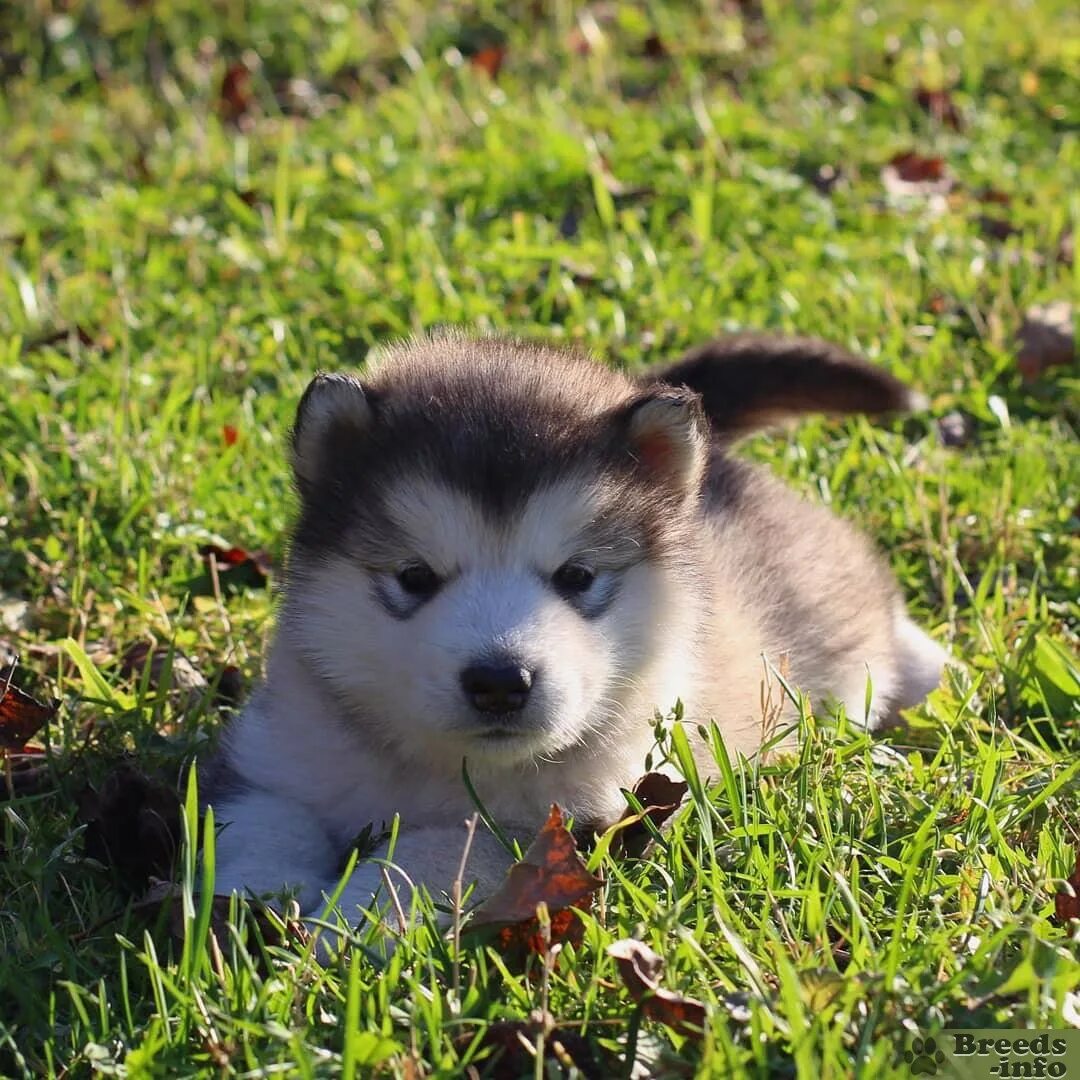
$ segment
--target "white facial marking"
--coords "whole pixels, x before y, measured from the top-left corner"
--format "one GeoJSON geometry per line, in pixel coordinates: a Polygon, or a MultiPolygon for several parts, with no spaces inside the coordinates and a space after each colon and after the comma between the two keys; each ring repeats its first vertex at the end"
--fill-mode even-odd
{"type": "Polygon", "coordinates": [[[600,491],[579,476],[535,493],[516,520],[497,524],[468,496],[429,481],[402,484],[389,501],[389,512],[404,537],[400,566],[423,562],[442,580],[431,596],[414,603],[397,585],[391,605],[385,602],[394,567],[373,572],[350,558],[335,555],[304,571],[305,581],[290,597],[287,623],[295,641],[374,730],[406,752],[441,758],[458,769],[462,755],[522,761],[617,737],[619,723],[646,723],[654,704],[668,709],[679,692],[669,685],[685,661],[666,656],[667,642],[680,639],[665,622],[687,606],[674,595],[679,586],[666,570],[645,559],[629,528],[604,550],[580,550],[580,534],[601,512],[600,491]],[[520,710],[494,714],[479,710],[463,688],[462,674],[471,664],[518,664],[532,675],[532,685],[520,710]],[[569,561],[589,567],[595,576],[581,593],[556,588],[551,576],[569,561]],[[650,684],[659,692],[673,700],[650,700],[650,684]]]}

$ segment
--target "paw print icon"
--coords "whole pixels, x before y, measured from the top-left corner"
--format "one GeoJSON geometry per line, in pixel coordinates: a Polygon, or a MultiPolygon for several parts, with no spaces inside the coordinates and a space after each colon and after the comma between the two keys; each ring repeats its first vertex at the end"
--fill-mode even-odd
{"type": "Polygon", "coordinates": [[[936,1042],[932,1037],[925,1040],[915,1038],[909,1049],[905,1051],[903,1057],[905,1062],[910,1068],[911,1076],[936,1076],[941,1065],[945,1060],[945,1055],[937,1046],[936,1042]]]}

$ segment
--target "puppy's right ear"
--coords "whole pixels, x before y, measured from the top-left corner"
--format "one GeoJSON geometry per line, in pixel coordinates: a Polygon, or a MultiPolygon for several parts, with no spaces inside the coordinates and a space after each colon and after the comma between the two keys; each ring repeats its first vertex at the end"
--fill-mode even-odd
{"type": "Polygon", "coordinates": [[[372,404],[360,381],[353,375],[341,373],[318,373],[308,386],[301,399],[292,431],[292,463],[297,482],[302,490],[315,486],[351,438],[363,432],[372,421],[372,404]]]}

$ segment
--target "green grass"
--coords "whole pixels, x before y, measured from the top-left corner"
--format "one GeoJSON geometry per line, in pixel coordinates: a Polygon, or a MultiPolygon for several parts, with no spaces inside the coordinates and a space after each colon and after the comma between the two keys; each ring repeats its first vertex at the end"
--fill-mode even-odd
{"type": "Polygon", "coordinates": [[[524,1019],[542,1003],[597,1050],[650,1060],[655,1075],[886,1076],[913,1035],[956,1026],[1060,1026],[1080,1023],[1080,938],[1053,920],[1054,898],[1080,844],[1076,367],[1021,382],[1012,337],[1030,305],[1076,296],[1078,276],[1060,241],[1078,219],[1080,20],[1063,2],[900,4],[641,4],[373,5],[78,1],[6,6],[0,13],[0,601],[14,626],[0,633],[23,657],[15,682],[63,700],[46,736],[50,778],[45,790],[0,804],[0,1075],[338,1075],[459,1076],[486,1053],[477,1037],[496,1019],[524,1019]],[[648,862],[599,861],[607,882],[581,945],[546,976],[517,977],[477,944],[456,950],[423,925],[381,967],[363,950],[324,971],[300,948],[246,949],[226,935],[216,958],[192,907],[183,948],[84,851],[75,799],[126,751],[177,781],[224,718],[121,674],[120,656],[140,639],[175,645],[209,676],[228,663],[255,679],[273,615],[269,590],[197,591],[199,545],[217,539],[281,555],[292,500],[282,443],[298,396],[316,368],[359,364],[372,344],[444,322],[584,343],[615,364],[656,363],[725,328],[760,327],[822,335],[858,349],[929,393],[932,413],[886,428],[814,421],[745,449],[881,540],[916,615],[964,664],[903,729],[877,741],[817,717],[797,761],[737,765],[724,784],[691,802],[648,862]],[[637,1016],[604,946],[622,935],[641,937],[666,959],[665,984],[709,1005],[708,1031],[699,1042],[637,1016]],[[958,186],[946,200],[894,200],[882,188],[880,166],[908,148],[943,157],[958,186]],[[244,58],[252,68],[249,109],[235,124],[219,108],[225,67],[244,58]],[[965,122],[958,132],[919,109],[915,90],[948,85],[965,122]],[[967,448],[941,446],[934,419],[959,409],[972,421],[967,448]],[[461,56],[501,39],[506,59],[495,82],[461,56]],[[92,657],[96,675],[53,645],[70,636],[92,657]],[[986,213],[1008,219],[1016,233],[996,241],[979,224],[986,213]],[[844,178],[824,195],[806,179],[825,164],[844,178]],[[982,188],[1007,193],[1008,207],[979,200],[982,188]]]}

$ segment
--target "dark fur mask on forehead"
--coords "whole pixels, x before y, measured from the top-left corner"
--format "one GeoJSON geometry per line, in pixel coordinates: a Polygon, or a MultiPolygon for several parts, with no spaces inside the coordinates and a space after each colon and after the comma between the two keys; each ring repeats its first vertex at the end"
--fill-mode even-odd
{"type": "Polygon", "coordinates": [[[635,502],[650,520],[666,517],[693,502],[699,492],[708,448],[708,428],[696,393],[664,386],[639,389],[625,377],[584,358],[525,354],[511,367],[476,343],[466,358],[432,356],[430,369],[409,363],[395,380],[398,367],[392,362],[368,383],[347,375],[318,375],[300,403],[293,435],[293,464],[303,506],[296,541],[309,549],[340,543],[351,527],[377,528],[382,492],[418,476],[467,494],[494,518],[514,516],[534,492],[572,474],[601,481],[628,520],[637,517],[635,502]],[[569,397],[571,388],[584,397],[569,397]]]}

